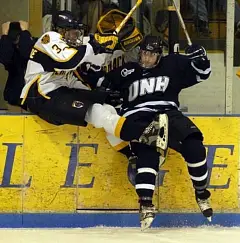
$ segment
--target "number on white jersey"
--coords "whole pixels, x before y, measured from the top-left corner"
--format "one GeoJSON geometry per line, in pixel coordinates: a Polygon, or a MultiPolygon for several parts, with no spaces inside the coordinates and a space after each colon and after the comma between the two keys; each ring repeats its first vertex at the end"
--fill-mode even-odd
{"type": "Polygon", "coordinates": [[[68,46],[62,39],[62,37],[59,33],[55,32],[47,32],[40,38],[39,39],[35,45],[35,48],[51,57],[52,59],[58,62],[66,62],[68,61],[76,54],[77,50],[68,46]]]}

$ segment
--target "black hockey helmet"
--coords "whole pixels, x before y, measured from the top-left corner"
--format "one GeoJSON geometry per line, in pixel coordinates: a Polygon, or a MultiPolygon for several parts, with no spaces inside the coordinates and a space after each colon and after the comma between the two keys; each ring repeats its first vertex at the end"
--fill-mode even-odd
{"type": "Polygon", "coordinates": [[[152,52],[162,54],[163,50],[162,48],[163,46],[161,39],[159,36],[153,36],[149,35],[145,37],[142,42],[140,46],[140,49],[143,50],[152,52]]]}
{"type": "Polygon", "coordinates": [[[76,20],[71,12],[67,10],[62,10],[64,11],[59,11],[53,16],[52,23],[52,29],[57,32],[63,35],[64,40],[71,46],[76,47],[82,44],[83,40],[84,32],[86,30],[86,26],[78,21],[79,20],[76,20]]]}
{"type": "Polygon", "coordinates": [[[154,68],[159,62],[163,52],[163,44],[161,38],[158,36],[153,36],[149,35],[145,37],[140,45],[139,62],[140,66],[147,69],[154,68]],[[155,61],[152,63],[151,59],[155,61]],[[148,56],[147,60],[146,57],[146,56],[148,56]]]}

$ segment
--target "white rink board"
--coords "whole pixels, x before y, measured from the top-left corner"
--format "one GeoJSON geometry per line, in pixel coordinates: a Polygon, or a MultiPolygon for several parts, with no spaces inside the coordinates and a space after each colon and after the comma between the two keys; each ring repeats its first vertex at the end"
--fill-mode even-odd
{"type": "Polygon", "coordinates": [[[240,228],[205,227],[200,228],[171,228],[151,229],[146,232],[141,232],[139,228],[99,228],[77,229],[1,229],[0,232],[1,237],[0,239],[0,243],[64,243],[68,242],[75,243],[148,243],[146,242],[155,243],[224,243],[228,242],[235,243],[240,243],[240,228]]]}

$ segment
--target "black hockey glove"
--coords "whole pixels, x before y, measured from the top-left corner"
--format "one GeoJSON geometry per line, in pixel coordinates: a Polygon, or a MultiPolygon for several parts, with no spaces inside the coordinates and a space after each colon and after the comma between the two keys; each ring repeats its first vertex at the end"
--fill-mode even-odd
{"type": "Polygon", "coordinates": [[[101,72],[102,70],[101,66],[96,65],[89,62],[85,62],[80,65],[80,70],[84,75],[88,75],[89,73],[89,75],[94,74],[98,72],[101,72]]]}
{"type": "Polygon", "coordinates": [[[77,70],[84,81],[93,89],[95,89],[100,78],[103,77],[104,77],[105,73],[102,68],[103,67],[87,62],[83,62],[77,69],[77,70]]]}
{"type": "Polygon", "coordinates": [[[207,56],[206,50],[202,46],[198,45],[190,45],[192,46],[188,46],[185,50],[186,55],[191,61],[194,66],[195,69],[197,70],[197,69],[201,70],[205,70],[210,67],[210,62],[207,56]]]}
{"type": "Polygon", "coordinates": [[[103,86],[99,86],[101,87],[97,87],[96,90],[98,90],[98,91],[107,93],[107,97],[105,101],[105,103],[109,104],[115,107],[116,106],[121,105],[123,101],[121,95],[119,91],[113,91],[110,89],[103,86]]]}
{"type": "Polygon", "coordinates": [[[203,46],[198,45],[194,44],[196,45],[192,44],[194,45],[189,46],[185,49],[185,53],[187,57],[188,55],[188,58],[193,60],[194,59],[198,58],[207,57],[207,55],[206,51],[203,46]]]}
{"type": "Polygon", "coordinates": [[[109,79],[105,77],[107,76],[103,75],[98,79],[97,85],[97,89],[99,90],[103,90],[105,91],[113,89],[111,87],[111,83],[109,79]]]}
{"type": "Polygon", "coordinates": [[[108,94],[106,101],[105,101],[106,103],[111,105],[115,107],[116,106],[120,105],[124,102],[123,101],[121,97],[121,95],[119,91],[112,91],[108,89],[106,90],[108,94]]]}

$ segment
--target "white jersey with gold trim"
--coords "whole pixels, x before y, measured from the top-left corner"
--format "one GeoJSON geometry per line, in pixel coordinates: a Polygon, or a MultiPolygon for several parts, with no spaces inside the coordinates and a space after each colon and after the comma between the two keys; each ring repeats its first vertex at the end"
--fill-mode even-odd
{"type": "Polygon", "coordinates": [[[21,98],[26,98],[28,91],[33,83],[38,82],[38,89],[39,93],[45,96],[50,92],[59,88],[63,86],[71,88],[82,89],[90,89],[86,86],[75,76],[73,71],[81,64],[84,62],[90,62],[89,58],[94,55],[93,47],[88,43],[85,45],[78,47],[77,49],[69,47],[64,41],[59,33],[50,31],[42,35],[38,40],[34,46],[30,55],[30,59],[28,63],[25,75],[25,80],[26,84],[22,91],[21,98]]]}

